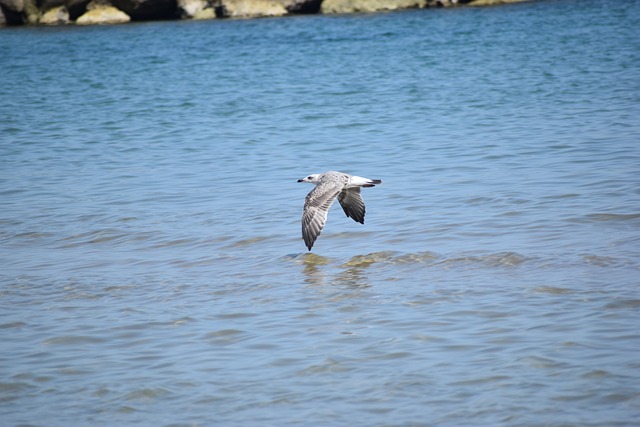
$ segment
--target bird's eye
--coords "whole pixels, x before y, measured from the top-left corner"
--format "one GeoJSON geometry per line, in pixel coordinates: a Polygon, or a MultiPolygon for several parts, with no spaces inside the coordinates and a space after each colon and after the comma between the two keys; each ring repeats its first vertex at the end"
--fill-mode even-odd
{"type": "Polygon", "coordinates": [[[310,176],[308,176],[307,179],[312,179],[312,177],[310,176]]]}

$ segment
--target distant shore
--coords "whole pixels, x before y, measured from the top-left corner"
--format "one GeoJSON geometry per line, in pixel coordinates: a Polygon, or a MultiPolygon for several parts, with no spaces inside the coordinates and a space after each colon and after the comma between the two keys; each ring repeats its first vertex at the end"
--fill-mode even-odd
{"type": "Polygon", "coordinates": [[[301,14],[331,14],[364,13],[419,8],[482,6],[521,2],[530,0],[0,0],[0,26],[35,25],[79,25],[118,24],[136,21],[169,20],[188,19],[199,20],[229,18],[239,18],[243,19],[301,14]]]}

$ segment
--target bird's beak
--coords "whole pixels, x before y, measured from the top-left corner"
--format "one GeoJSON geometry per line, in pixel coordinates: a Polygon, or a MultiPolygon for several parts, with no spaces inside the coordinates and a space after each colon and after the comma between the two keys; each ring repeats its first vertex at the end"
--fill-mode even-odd
{"type": "Polygon", "coordinates": [[[303,182],[303,179],[298,179],[297,182],[303,182]]]}

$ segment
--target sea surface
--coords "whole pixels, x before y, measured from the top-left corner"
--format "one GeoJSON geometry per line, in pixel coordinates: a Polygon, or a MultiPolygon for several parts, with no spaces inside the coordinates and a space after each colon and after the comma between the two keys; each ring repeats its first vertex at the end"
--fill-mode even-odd
{"type": "Polygon", "coordinates": [[[536,1],[504,7],[415,10],[391,13],[196,22],[156,22],[116,26],[0,28],[0,426],[640,426],[640,1],[536,1]],[[362,190],[368,212],[363,226],[346,217],[336,202],[311,254],[301,239],[300,222],[303,199],[313,187],[296,179],[329,169],[382,180],[383,184],[362,190]]]}

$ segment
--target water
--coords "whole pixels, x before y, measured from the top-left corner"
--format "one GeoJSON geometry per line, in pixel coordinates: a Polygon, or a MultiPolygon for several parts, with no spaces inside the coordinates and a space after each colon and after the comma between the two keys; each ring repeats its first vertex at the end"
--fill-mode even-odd
{"type": "Polygon", "coordinates": [[[314,16],[246,21],[168,22],[85,28],[7,28],[0,31],[0,203],[0,419],[3,426],[200,425],[250,426],[255,425],[564,425],[623,426],[640,424],[640,54],[640,10],[638,2],[552,1],[496,8],[412,11],[374,15],[314,16]],[[366,225],[355,224],[335,205],[311,255],[300,238],[301,204],[311,186],[295,182],[299,177],[332,169],[384,180],[382,185],[362,191],[367,204],[366,225]]]}

